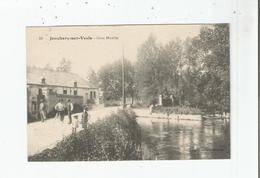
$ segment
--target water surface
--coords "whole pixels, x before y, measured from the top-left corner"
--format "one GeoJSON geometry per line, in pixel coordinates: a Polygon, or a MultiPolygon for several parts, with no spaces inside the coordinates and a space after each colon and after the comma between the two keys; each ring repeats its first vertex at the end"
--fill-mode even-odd
{"type": "Polygon", "coordinates": [[[229,120],[208,120],[202,121],[170,120],[171,121],[163,120],[154,120],[147,118],[138,118],[138,122],[141,126],[142,138],[142,155],[144,160],[176,160],[199,159],[230,159],[230,129],[229,120]]]}

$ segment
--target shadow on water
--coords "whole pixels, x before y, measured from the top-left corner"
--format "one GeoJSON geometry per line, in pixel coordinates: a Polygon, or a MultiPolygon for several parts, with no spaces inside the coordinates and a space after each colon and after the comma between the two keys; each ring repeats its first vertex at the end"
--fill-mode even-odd
{"type": "MultiPolygon", "coordinates": [[[[170,122],[152,122],[152,121],[144,123],[140,122],[142,133],[142,155],[144,160],[176,160],[199,159],[230,159],[230,125],[228,120],[184,121],[171,120],[170,122]]],[[[145,118],[138,118],[141,119],[147,119],[145,118]]]]}

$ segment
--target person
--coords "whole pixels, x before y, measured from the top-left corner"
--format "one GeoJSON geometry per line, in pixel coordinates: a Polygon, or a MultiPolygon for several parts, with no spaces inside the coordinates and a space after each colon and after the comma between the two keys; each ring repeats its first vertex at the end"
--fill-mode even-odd
{"type": "Polygon", "coordinates": [[[63,104],[63,100],[61,98],[59,101],[55,106],[55,110],[57,111],[56,116],[56,118],[60,118],[60,119],[63,123],[64,117],[64,112],[65,108],[63,104]]]}
{"type": "Polygon", "coordinates": [[[40,102],[39,106],[39,110],[40,114],[41,122],[44,122],[46,118],[46,105],[43,99],[41,99],[40,102]]]}
{"type": "Polygon", "coordinates": [[[152,115],[154,106],[154,104],[152,103],[149,108],[150,112],[150,115],[152,115]]]}
{"type": "Polygon", "coordinates": [[[69,121],[69,124],[73,123],[72,122],[72,117],[71,117],[73,109],[73,104],[70,100],[69,98],[67,101],[67,109],[69,121]]]}
{"type": "Polygon", "coordinates": [[[83,110],[81,124],[82,124],[82,128],[85,129],[87,129],[87,127],[89,116],[88,111],[88,107],[85,107],[83,110]]]}
{"type": "Polygon", "coordinates": [[[72,134],[75,134],[79,125],[78,120],[78,115],[76,115],[73,117],[72,126],[72,134]]]}

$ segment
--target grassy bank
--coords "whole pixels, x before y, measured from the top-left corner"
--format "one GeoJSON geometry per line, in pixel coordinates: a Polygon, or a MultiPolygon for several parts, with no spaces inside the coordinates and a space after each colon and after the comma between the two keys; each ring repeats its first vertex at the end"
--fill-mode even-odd
{"type": "Polygon", "coordinates": [[[194,108],[186,106],[180,106],[170,107],[156,106],[155,108],[154,106],[153,112],[155,113],[170,114],[168,115],[173,114],[193,114],[195,115],[200,114],[202,113],[200,109],[196,108],[194,108]]]}
{"type": "Polygon", "coordinates": [[[87,130],[84,130],[72,135],[65,138],[60,142],[52,149],[47,149],[38,154],[28,157],[28,161],[90,161],[113,160],[136,160],[141,159],[141,134],[140,129],[136,121],[136,116],[134,112],[130,110],[125,111],[120,110],[116,113],[114,113],[101,120],[98,121],[90,125],[87,130]]]}

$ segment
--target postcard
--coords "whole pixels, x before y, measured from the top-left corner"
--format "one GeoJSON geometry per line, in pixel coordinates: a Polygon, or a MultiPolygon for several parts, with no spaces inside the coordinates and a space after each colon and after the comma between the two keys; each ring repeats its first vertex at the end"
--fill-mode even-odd
{"type": "Polygon", "coordinates": [[[27,131],[28,161],[111,161],[134,160],[175,160],[230,159],[230,122],[231,118],[230,107],[230,24],[186,24],[179,25],[169,24],[151,25],[64,26],[26,27],[27,77],[27,131]]]}

